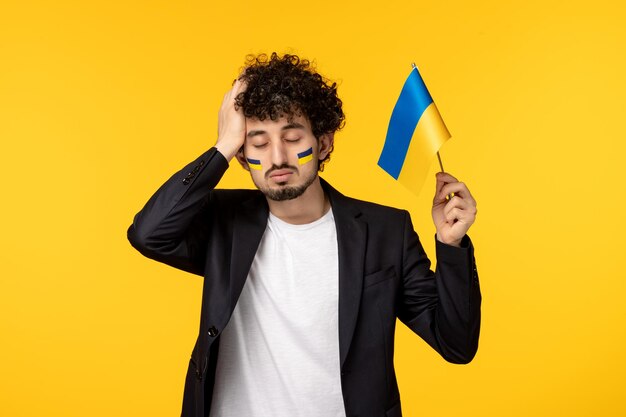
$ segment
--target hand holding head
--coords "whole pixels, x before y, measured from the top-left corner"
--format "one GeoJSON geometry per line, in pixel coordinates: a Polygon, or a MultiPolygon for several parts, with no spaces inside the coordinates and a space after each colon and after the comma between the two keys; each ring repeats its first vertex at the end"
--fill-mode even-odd
{"type": "Polygon", "coordinates": [[[246,131],[246,123],[242,108],[236,108],[235,102],[235,98],[246,89],[246,84],[242,79],[241,73],[238,78],[234,80],[233,87],[224,94],[223,100],[218,115],[218,138],[215,147],[230,161],[235,154],[242,148],[245,139],[246,131]]]}

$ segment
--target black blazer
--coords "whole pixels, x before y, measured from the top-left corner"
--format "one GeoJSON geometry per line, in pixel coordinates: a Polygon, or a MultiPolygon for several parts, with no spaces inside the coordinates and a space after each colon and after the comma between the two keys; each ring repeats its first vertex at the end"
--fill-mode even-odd
{"type": "MultiPolygon", "coordinates": [[[[413,228],[408,212],[346,197],[322,180],[322,185],[330,200],[337,229],[339,270],[339,336],[342,392],[347,416],[376,417],[401,417],[400,401],[393,360],[396,317],[422,338],[446,360],[453,363],[469,363],[478,349],[481,296],[471,240],[466,234],[459,249],[436,241],[437,268],[435,272],[430,271],[430,262],[413,228]]],[[[166,181],[135,216],[127,232],[129,243],[145,256],[174,267],[204,277],[200,326],[200,331],[189,362],[184,391],[182,417],[203,417],[209,414],[221,331],[228,323],[242,289],[267,223],[269,205],[259,190],[214,190],[228,166],[228,162],[215,148],[211,148],[166,181]]]]}

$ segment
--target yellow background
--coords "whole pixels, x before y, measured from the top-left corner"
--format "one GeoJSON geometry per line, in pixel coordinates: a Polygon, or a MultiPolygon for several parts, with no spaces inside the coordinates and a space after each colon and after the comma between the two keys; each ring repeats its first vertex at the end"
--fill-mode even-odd
{"type": "MultiPolygon", "coordinates": [[[[398,324],[395,361],[405,416],[625,416],[623,395],[626,372],[626,312],[624,258],[626,67],[626,13],[618,2],[464,1],[307,2],[115,1],[2,1],[0,8],[0,172],[2,183],[0,227],[0,416],[179,416],[184,375],[198,327],[202,279],[141,257],[126,240],[126,230],[136,213],[164,180],[215,143],[219,105],[248,52],[294,52],[317,60],[319,72],[337,81],[347,117],[346,128],[336,135],[336,150],[323,176],[345,194],[409,209],[427,252],[434,258],[434,229],[430,215],[436,163],[420,196],[414,197],[376,166],[391,112],[411,64],[415,60],[453,137],[441,150],[445,169],[466,183],[478,202],[478,219],[471,229],[483,294],[483,318],[479,351],[472,363],[462,366],[447,363],[402,324],[398,324]]],[[[225,187],[253,187],[246,172],[234,165],[220,184],[225,187]]]]}

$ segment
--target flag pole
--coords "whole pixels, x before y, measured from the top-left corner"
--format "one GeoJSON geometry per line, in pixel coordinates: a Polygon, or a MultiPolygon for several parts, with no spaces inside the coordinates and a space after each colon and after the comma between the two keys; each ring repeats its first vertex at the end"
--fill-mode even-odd
{"type": "Polygon", "coordinates": [[[439,152],[437,150],[437,155],[439,163],[441,170],[441,172],[444,172],[444,170],[441,159],[439,152]]]}
{"type": "MultiPolygon", "coordinates": [[[[441,171],[441,172],[445,172],[442,163],[442,161],[438,150],[437,152],[437,156],[441,171]]],[[[452,193],[450,194],[445,197],[449,200],[451,199],[454,194],[455,193],[452,193]]],[[[413,69],[417,69],[417,67],[415,63],[413,61],[411,64],[413,69]]]]}

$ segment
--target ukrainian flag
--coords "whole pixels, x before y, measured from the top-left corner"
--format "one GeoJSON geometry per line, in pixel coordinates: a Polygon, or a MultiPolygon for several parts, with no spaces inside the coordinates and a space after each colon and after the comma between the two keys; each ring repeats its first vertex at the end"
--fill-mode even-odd
{"type": "Polygon", "coordinates": [[[378,164],[382,168],[389,174],[416,194],[418,194],[428,174],[432,159],[437,153],[445,141],[451,137],[432,98],[427,89],[415,65],[403,87],[392,113],[385,142],[378,164]]]}

